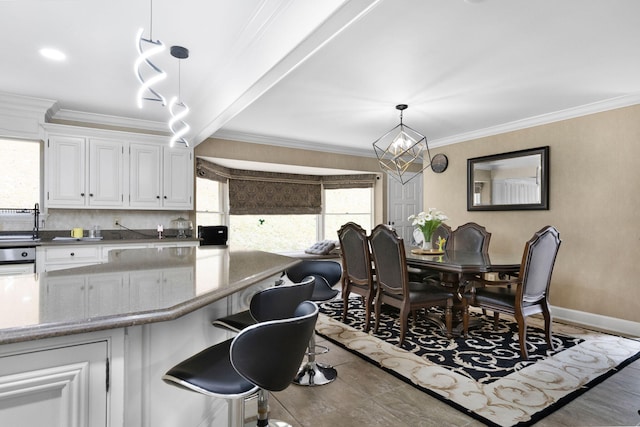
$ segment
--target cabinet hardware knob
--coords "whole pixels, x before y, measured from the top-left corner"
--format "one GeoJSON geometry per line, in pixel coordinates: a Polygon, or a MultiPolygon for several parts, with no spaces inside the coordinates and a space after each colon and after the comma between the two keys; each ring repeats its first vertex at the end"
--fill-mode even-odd
{"type": "Polygon", "coordinates": [[[75,254],[76,253],[72,252],[71,251],[70,256],[75,256],[75,254]]]}
{"type": "Polygon", "coordinates": [[[93,197],[93,193],[90,193],[89,196],[92,197],[93,197]]]}
{"type": "Polygon", "coordinates": [[[161,199],[160,198],[159,194],[158,196],[156,196],[157,199],[161,199]]]}
{"type": "Polygon", "coordinates": [[[84,197],[85,195],[84,191],[82,194],[81,192],[81,196],[84,197]]]}

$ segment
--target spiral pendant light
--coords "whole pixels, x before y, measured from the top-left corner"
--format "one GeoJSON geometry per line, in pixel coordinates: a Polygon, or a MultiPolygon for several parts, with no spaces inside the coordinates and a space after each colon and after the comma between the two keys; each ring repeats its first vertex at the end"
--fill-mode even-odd
{"type": "Polygon", "coordinates": [[[188,147],[189,145],[188,141],[185,139],[185,135],[189,132],[190,126],[183,120],[189,112],[189,108],[181,99],[181,59],[186,59],[189,55],[188,49],[181,46],[172,46],[170,50],[172,56],[179,59],[178,70],[178,96],[174,96],[170,101],[168,106],[171,118],[167,124],[173,135],[170,141],[170,146],[173,147],[177,143],[181,143],[188,147]]]}
{"type": "Polygon", "coordinates": [[[141,85],[137,93],[136,98],[138,107],[142,109],[144,100],[159,102],[164,106],[166,102],[165,98],[152,87],[166,78],[166,73],[154,64],[151,60],[152,57],[159,54],[165,50],[165,45],[159,40],[153,40],[152,33],[152,28],[153,2],[151,0],[150,17],[150,30],[148,39],[143,37],[144,28],[140,28],[136,36],[136,46],[138,53],[138,57],[134,64],[134,71],[141,85]],[[143,73],[143,68],[147,68],[147,72],[143,73]]]}

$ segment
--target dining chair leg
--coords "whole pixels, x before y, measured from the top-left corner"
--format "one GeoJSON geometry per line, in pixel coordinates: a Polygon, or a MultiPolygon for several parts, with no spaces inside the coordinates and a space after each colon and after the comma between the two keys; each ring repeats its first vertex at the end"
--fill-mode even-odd
{"type": "Polygon", "coordinates": [[[409,310],[405,309],[406,308],[401,308],[400,313],[400,340],[398,345],[402,347],[406,333],[406,332],[408,325],[408,320],[409,310]]]}
{"type": "Polygon", "coordinates": [[[362,298],[365,300],[365,327],[364,331],[369,333],[370,327],[371,318],[371,314],[373,307],[373,296],[371,295],[372,296],[367,295],[367,296],[362,298]]]}
{"type": "Polygon", "coordinates": [[[526,318],[521,314],[516,313],[515,317],[518,325],[518,329],[520,349],[521,355],[523,360],[528,360],[528,352],[526,344],[527,327],[526,318]]]}
{"type": "Polygon", "coordinates": [[[469,306],[468,302],[466,298],[463,298],[462,302],[463,302],[463,336],[464,338],[468,338],[469,321],[469,306]]]}
{"type": "Polygon", "coordinates": [[[453,301],[450,297],[447,301],[445,309],[445,318],[446,332],[447,338],[451,338],[453,336],[452,332],[453,318],[453,301]]]}
{"type": "Polygon", "coordinates": [[[348,307],[349,293],[344,291],[342,291],[343,303],[343,307],[342,322],[346,322],[348,307]]]}
{"type": "Polygon", "coordinates": [[[553,351],[555,348],[552,339],[551,327],[552,323],[551,314],[548,305],[545,305],[542,312],[545,324],[545,337],[549,351],[553,351]]]}
{"type": "Polygon", "coordinates": [[[499,325],[499,312],[495,311],[494,312],[494,317],[493,315],[494,325],[494,330],[497,330],[499,325]]]}
{"type": "Polygon", "coordinates": [[[378,333],[379,324],[380,314],[381,309],[379,299],[377,299],[375,303],[375,316],[374,329],[374,333],[378,333]]]}

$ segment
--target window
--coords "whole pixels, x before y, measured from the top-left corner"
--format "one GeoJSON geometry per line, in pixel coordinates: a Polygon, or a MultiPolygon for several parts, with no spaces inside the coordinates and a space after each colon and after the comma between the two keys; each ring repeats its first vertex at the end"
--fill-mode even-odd
{"type": "Polygon", "coordinates": [[[300,251],[312,245],[317,239],[317,225],[318,215],[311,215],[296,214],[292,215],[230,215],[229,243],[236,247],[273,252],[281,252],[300,251]]]}
{"type": "Polygon", "coordinates": [[[370,232],[372,223],[373,213],[373,188],[345,188],[343,189],[326,189],[324,192],[324,239],[337,240],[337,232],[343,224],[350,221],[359,225],[368,232],[370,232]]]}
{"type": "Polygon", "coordinates": [[[35,204],[41,202],[41,155],[42,147],[40,142],[0,139],[0,167],[2,171],[0,190],[0,208],[33,208],[35,204]]]}
{"type": "Polygon", "coordinates": [[[222,225],[226,224],[224,217],[224,189],[225,185],[217,181],[196,177],[196,225],[222,225]]]}
{"type": "Polygon", "coordinates": [[[325,239],[337,240],[337,232],[344,223],[351,221],[357,223],[366,230],[370,232],[372,222],[373,188],[351,188],[347,189],[330,189],[324,190],[324,207],[322,215],[230,215],[229,241],[236,247],[274,252],[287,252],[300,251],[307,248],[317,241],[325,239]],[[324,223],[324,227],[319,226],[324,223]]]}
{"type": "Polygon", "coordinates": [[[228,208],[228,200],[225,196],[229,185],[209,179],[197,177],[196,182],[196,224],[201,225],[218,225],[225,224],[229,226],[229,244],[236,248],[260,250],[271,252],[291,252],[304,250],[319,240],[337,240],[337,231],[345,222],[353,221],[370,232],[373,219],[373,188],[346,188],[324,189],[322,194],[323,202],[323,211],[319,214],[247,214],[229,215],[227,221],[228,208]]]}

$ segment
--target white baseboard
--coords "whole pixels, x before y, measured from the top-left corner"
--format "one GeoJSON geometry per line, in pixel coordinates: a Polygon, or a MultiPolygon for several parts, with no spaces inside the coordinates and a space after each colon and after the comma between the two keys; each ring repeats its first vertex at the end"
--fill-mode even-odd
{"type": "Polygon", "coordinates": [[[640,323],[601,315],[574,310],[561,307],[551,306],[551,312],[554,319],[562,321],[563,320],[585,326],[620,334],[631,337],[640,337],[640,323]]]}

